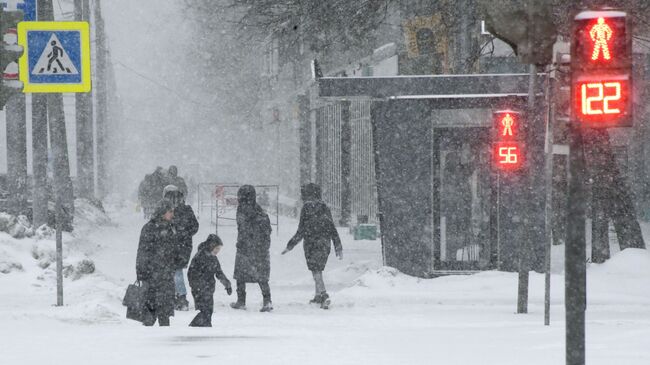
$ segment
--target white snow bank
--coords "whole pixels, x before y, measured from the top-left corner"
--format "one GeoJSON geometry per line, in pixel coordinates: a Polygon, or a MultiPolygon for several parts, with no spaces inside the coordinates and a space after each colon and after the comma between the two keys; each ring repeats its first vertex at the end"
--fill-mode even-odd
{"type": "MultiPolygon", "coordinates": [[[[401,273],[394,269],[385,267],[375,270],[370,270],[356,279],[350,286],[344,289],[337,295],[350,305],[359,305],[380,306],[429,304],[448,305],[498,305],[513,306],[516,300],[518,275],[514,273],[491,271],[468,276],[451,276],[428,279],[415,278],[401,273]]],[[[589,264],[587,273],[588,291],[588,303],[594,305],[650,305],[650,296],[646,293],[650,285],[650,251],[637,249],[628,249],[621,252],[604,264],[589,264]]],[[[544,274],[530,273],[530,302],[536,304],[542,305],[544,292],[544,274]]],[[[564,299],[564,275],[552,274],[552,303],[561,304],[564,299]]]]}

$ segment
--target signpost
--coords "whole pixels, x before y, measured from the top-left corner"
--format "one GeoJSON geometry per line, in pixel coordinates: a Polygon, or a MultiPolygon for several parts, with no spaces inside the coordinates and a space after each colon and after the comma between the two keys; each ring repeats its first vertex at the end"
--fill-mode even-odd
{"type": "Polygon", "coordinates": [[[583,130],[616,127],[627,127],[632,125],[631,85],[632,78],[631,33],[628,24],[626,12],[612,10],[584,11],[575,16],[573,24],[573,38],[571,44],[572,114],[571,123],[570,164],[568,240],[565,249],[565,297],[566,319],[566,365],[585,365],[585,313],[587,304],[586,285],[586,249],[585,226],[586,196],[583,184],[585,177],[585,165],[583,135],[583,130]]]}
{"type": "Polygon", "coordinates": [[[18,43],[25,48],[24,54],[20,59],[20,80],[24,83],[24,93],[85,93],[91,90],[90,44],[89,27],[88,22],[23,22],[18,24],[18,43]]]}
{"type": "MultiPolygon", "coordinates": [[[[91,89],[91,63],[89,22],[80,22],[27,21],[18,23],[17,29],[18,43],[25,50],[19,61],[19,68],[20,80],[24,84],[23,93],[88,93],[91,89]]],[[[56,211],[57,291],[57,306],[63,306],[62,243],[62,234],[64,215],[63,198],[64,184],[62,168],[62,164],[67,165],[67,161],[63,162],[60,157],[64,155],[61,146],[53,145],[55,160],[59,157],[55,174],[56,211]]],[[[59,129],[54,127],[55,124],[64,123],[62,104],[53,99],[48,108],[51,138],[59,129]]],[[[36,10],[37,6],[35,0],[27,0],[22,4],[26,20],[37,20],[36,10]]],[[[65,139],[64,135],[57,139],[65,139]]]]}

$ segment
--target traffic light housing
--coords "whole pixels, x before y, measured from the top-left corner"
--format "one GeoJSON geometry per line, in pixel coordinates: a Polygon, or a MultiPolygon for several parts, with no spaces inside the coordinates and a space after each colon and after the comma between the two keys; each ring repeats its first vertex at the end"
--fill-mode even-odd
{"type": "Polygon", "coordinates": [[[572,94],[572,120],[584,127],[594,128],[627,127],[632,125],[632,38],[627,15],[624,11],[604,10],[602,11],[583,11],[575,16],[573,24],[573,36],[571,48],[572,94]]]}
{"type": "Polygon", "coordinates": [[[0,87],[0,108],[4,108],[10,97],[22,91],[22,83],[15,79],[6,77],[4,72],[11,63],[17,63],[23,52],[23,47],[16,44],[7,44],[4,39],[4,35],[10,32],[11,29],[15,29],[18,23],[23,20],[23,11],[5,11],[0,7],[0,35],[3,39],[0,48],[0,70],[3,71],[3,75],[0,87]]]}
{"type": "Polygon", "coordinates": [[[521,113],[513,110],[500,110],[493,112],[493,129],[494,133],[493,138],[493,158],[496,169],[503,171],[515,171],[520,170],[523,166],[525,153],[524,148],[524,138],[522,125],[523,117],[521,113]]]}

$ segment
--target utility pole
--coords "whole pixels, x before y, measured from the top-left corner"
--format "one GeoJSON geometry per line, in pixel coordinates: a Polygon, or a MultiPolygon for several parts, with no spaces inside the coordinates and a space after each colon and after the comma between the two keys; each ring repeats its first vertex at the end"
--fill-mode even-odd
{"type": "Polygon", "coordinates": [[[100,0],[95,0],[95,7],[94,11],[95,15],[96,46],[97,48],[96,55],[97,59],[96,63],[97,67],[96,86],[97,114],[96,121],[96,147],[97,169],[97,186],[98,198],[103,199],[107,193],[107,122],[108,106],[107,83],[107,49],[105,32],[100,0]]]}
{"type": "MultiPolygon", "coordinates": [[[[94,198],[94,140],[91,104],[92,106],[92,92],[87,93],[79,93],[75,94],[76,115],[76,138],[77,160],[77,195],[82,198],[90,199],[94,198]]],[[[76,21],[90,21],[90,17],[89,0],[74,0],[74,16],[76,21]]]]}

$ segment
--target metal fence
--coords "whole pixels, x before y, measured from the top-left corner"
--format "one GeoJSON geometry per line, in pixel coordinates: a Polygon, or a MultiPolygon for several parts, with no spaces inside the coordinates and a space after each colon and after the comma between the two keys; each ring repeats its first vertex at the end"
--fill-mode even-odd
{"type": "MultiPolygon", "coordinates": [[[[209,211],[211,224],[215,225],[215,231],[218,231],[219,227],[230,226],[236,226],[236,212],[238,205],[237,193],[241,185],[237,184],[211,183],[200,183],[198,186],[198,215],[200,216],[209,211]]],[[[279,235],[279,185],[256,185],[257,202],[267,213],[271,220],[271,224],[276,226],[276,231],[279,235]]]]}
{"type": "MultiPolygon", "coordinates": [[[[374,154],[372,140],[372,129],[370,113],[371,101],[365,100],[354,100],[349,103],[350,131],[350,212],[354,223],[357,216],[366,216],[371,224],[377,222],[378,210],[374,154]]],[[[344,181],[342,174],[342,127],[345,105],[341,103],[334,103],[321,106],[315,110],[315,168],[315,181],[321,186],[323,193],[323,199],[331,209],[334,217],[337,221],[341,218],[344,181]]]]}
{"type": "Polygon", "coordinates": [[[339,220],[341,216],[342,181],[341,160],[341,103],[333,103],[335,104],[326,105],[316,110],[316,182],[321,186],[323,199],[330,208],[335,220],[339,220]]]}
{"type": "Polygon", "coordinates": [[[351,196],[351,213],[353,219],[361,215],[368,217],[369,223],[375,223],[378,219],[378,210],[374,152],[373,149],[372,128],[370,112],[371,102],[363,100],[355,100],[351,102],[350,111],[351,133],[351,172],[350,181],[352,193],[351,196]]]}

